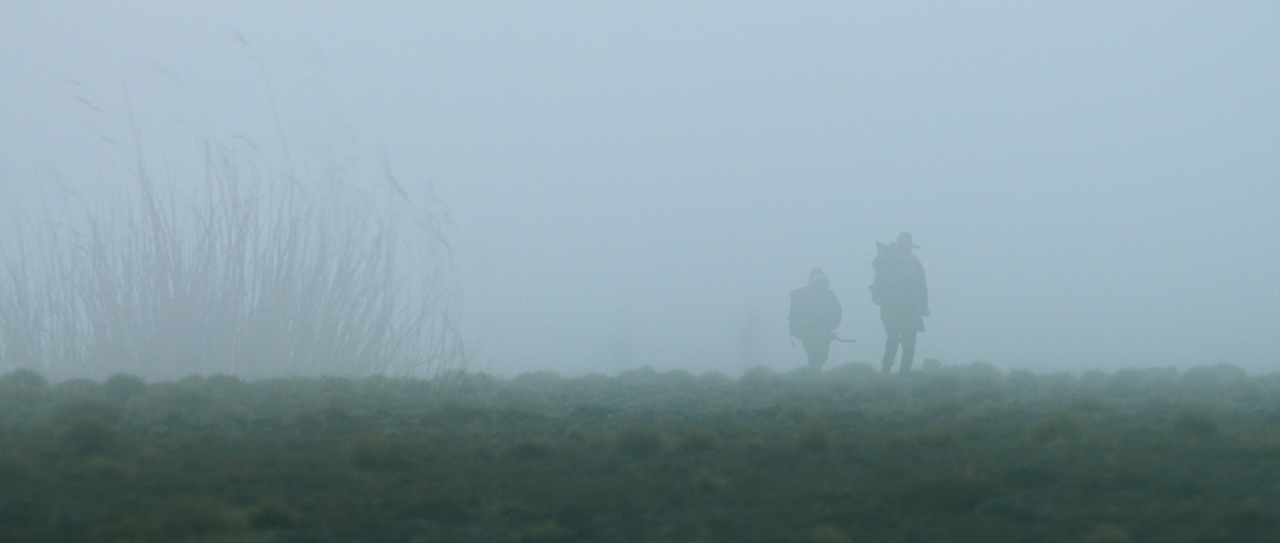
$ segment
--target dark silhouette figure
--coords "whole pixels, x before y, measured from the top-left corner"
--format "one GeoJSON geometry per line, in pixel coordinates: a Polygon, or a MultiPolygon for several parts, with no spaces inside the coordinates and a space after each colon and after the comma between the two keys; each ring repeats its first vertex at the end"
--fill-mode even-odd
{"type": "Polygon", "coordinates": [[[790,336],[800,339],[806,351],[810,369],[819,371],[828,358],[830,342],[836,339],[834,331],[839,325],[842,319],[842,308],[836,296],[829,288],[829,279],[820,268],[815,268],[811,271],[808,286],[790,291],[791,301],[789,317],[790,336]]]}
{"type": "Polygon", "coordinates": [[[917,332],[924,332],[923,317],[929,315],[927,290],[923,266],[911,249],[919,247],[913,245],[911,233],[901,232],[894,244],[877,243],[877,256],[872,264],[875,271],[875,279],[870,287],[873,303],[881,307],[881,318],[888,336],[882,361],[882,371],[887,373],[891,370],[900,344],[902,348],[901,373],[910,373],[915,351],[917,332]]]}

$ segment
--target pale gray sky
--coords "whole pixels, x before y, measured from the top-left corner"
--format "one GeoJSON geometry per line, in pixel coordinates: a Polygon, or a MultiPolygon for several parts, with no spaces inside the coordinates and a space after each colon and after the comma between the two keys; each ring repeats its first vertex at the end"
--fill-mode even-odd
{"type": "Polygon", "coordinates": [[[879,360],[884,334],[867,290],[875,244],[911,230],[928,274],[932,310],[917,356],[1053,371],[1234,362],[1255,372],[1280,370],[1280,53],[1280,6],[1273,3],[573,3],[3,2],[0,6],[0,185],[12,205],[30,206],[58,180],[85,190],[126,190],[129,161],[100,136],[126,133],[126,90],[149,160],[177,179],[199,179],[197,137],[248,138],[278,157],[282,138],[298,171],[308,175],[334,163],[376,178],[386,157],[407,189],[422,196],[431,182],[456,219],[468,331],[489,371],[613,372],[639,366],[737,372],[757,363],[783,372],[804,365],[804,355],[786,340],[787,292],[804,284],[810,267],[824,267],[846,310],[840,333],[860,342],[832,346],[832,363],[879,360]]]}

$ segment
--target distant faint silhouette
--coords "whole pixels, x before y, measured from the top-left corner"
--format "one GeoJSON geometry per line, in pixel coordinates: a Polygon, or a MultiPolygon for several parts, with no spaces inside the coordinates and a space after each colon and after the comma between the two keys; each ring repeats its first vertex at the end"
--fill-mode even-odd
{"type": "Polygon", "coordinates": [[[877,243],[877,256],[872,264],[875,271],[875,279],[870,287],[873,303],[881,307],[881,318],[888,336],[882,361],[882,371],[888,373],[892,368],[900,343],[902,347],[901,374],[910,372],[915,352],[917,332],[924,332],[923,317],[929,315],[927,290],[923,266],[911,250],[919,247],[913,245],[911,233],[901,232],[894,244],[877,243]]]}
{"type": "Polygon", "coordinates": [[[821,269],[815,267],[810,274],[808,286],[790,291],[791,301],[789,317],[790,335],[801,340],[806,351],[810,369],[819,371],[828,358],[830,342],[837,339],[834,331],[839,325],[842,319],[842,308],[836,296],[829,288],[829,279],[821,269]]]}

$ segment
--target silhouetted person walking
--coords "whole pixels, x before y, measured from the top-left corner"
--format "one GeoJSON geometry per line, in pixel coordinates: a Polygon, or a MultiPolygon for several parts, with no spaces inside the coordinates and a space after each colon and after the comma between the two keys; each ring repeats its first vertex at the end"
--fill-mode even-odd
{"type": "Polygon", "coordinates": [[[924,332],[923,317],[929,315],[927,290],[923,266],[911,249],[919,247],[913,245],[910,232],[901,232],[894,244],[877,243],[877,256],[872,265],[875,270],[875,279],[870,287],[873,302],[881,307],[881,318],[888,336],[882,361],[882,371],[887,373],[891,370],[900,344],[902,348],[900,373],[910,373],[915,351],[917,332],[924,332]]]}
{"type": "Polygon", "coordinates": [[[842,308],[836,296],[829,288],[829,279],[821,269],[815,267],[810,274],[808,286],[791,291],[791,301],[789,319],[790,334],[794,337],[800,339],[806,351],[810,369],[820,371],[828,357],[830,342],[836,338],[834,331],[839,325],[842,319],[842,308]]]}

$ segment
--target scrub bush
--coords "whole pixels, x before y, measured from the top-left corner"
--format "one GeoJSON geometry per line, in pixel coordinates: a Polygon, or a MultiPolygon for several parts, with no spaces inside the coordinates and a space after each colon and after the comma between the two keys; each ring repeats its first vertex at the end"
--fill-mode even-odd
{"type": "Polygon", "coordinates": [[[48,393],[48,388],[45,378],[40,374],[32,370],[23,368],[12,371],[0,378],[0,396],[25,405],[34,406],[44,401],[48,393]]]}
{"type": "Polygon", "coordinates": [[[1131,543],[1132,539],[1126,531],[1118,527],[1110,525],[1103,525],[1096,528],[1080,539],[1081,543],[1131,543]]]}
{"type": "Polygon", "coordinates": [[[814,454],[827,452],[830,448],[830,433],[827,427],[820,423],[815,423],[808,426],[801,432],[798,442],[800,450],[806,453],[814,454]]]}
{"type": "Polygon", "coordinates": [[[1040,444],[1044,444],[1059,440],[1078,440],[1081,435],[1079,424],[1074,418],[1067,414],[1061,413],[1041,420],[1034,424],[1030,431],[1030,437],[1033,442],[1040,444]]]}
{"type": "Polygon", "coordinates": [[[404,469],[407,465],[407,461],[400,455],[393,442],[386,437],[364,434],[353,439],[349,445],[349,452],[352,463],[358,468],[373,471],[384,471],[404,469]]]}
{"type": "Polygon", "coordinates": [[[972,512],[981,503],[998,495],[999,491],[997,486],[989,482],[971,477],[951,475],[923,477],[910,480],[902,485],[900,497],[902,505],[907,511],[919,514],[960,514],[972,512]]]}
{"type": "Polygon", "coordinates": [[[1186,405],[1175,410],[1170,417],[1170,423],[1172,427],[1180,431],[1202,436],[1215,434],[1220,431],[1220,421],[1217,411],[1202,405],[1186,405]]]}
{"type": "Polygon", "coordinates": [[[115,440],[117,431],[115,425],[98,416],[90,415],[80,415],[65,422],[59,429],[58,438],[63,447],[74,453],[83,455],[94,454],[101,454],[107,452],[115,440]]]}
{"type": "Polygon", "coordinates": [[[636,457],[651,456],[661,451],[663,444],[662,434],[657,428],[651,425],[633,425],[622,430],[618,437],[618,450],[623,454],[636,457]]]}
{"type": "Polygon", "coordinates": [[[107,397],[119,402],[124,402],[136,396],[144,394],[147,390],[147,386],[145,382],[142,378],[135,375],[123,373],[116,373],[107,379],[103,384],[103,390],[107,397]]]}
{"type": "Polygon", "coordinates": [[[686,430],[681,436],[676,445],[676,449],[684,453],[698,453],[710,451],[719,448],[721,444],[721,439],[713,430],[703,427],[694,427],[686,430]]]}

